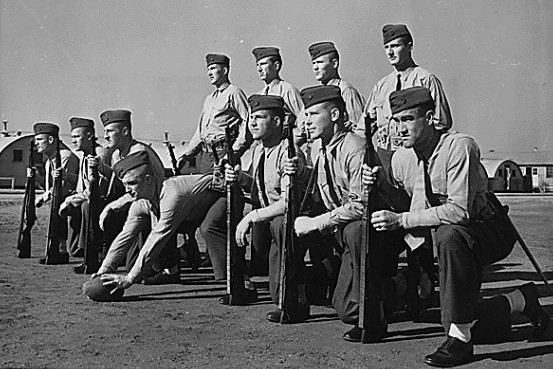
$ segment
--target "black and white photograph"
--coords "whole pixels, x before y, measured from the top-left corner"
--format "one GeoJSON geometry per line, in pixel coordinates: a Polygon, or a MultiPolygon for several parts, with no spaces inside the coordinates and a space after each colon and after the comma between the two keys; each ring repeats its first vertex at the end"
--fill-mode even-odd
{"type": "Polygon", "coordinates": [[[141,368],[417,368],[440,367],[485,368],[547,368],[553,361],[553,2],[547,0],[274,0],[0,0],[0,339],[0,368],[141,368]]]}

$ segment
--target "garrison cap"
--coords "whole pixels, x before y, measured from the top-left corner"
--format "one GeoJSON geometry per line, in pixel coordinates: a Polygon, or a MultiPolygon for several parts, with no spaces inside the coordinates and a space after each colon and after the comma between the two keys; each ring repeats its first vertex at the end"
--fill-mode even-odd
{"type": "Polygon", "coordinates": [[[113,165],[113,169],[119,179],[122,179],[129,171],[137,168],[143,166],[150,166],[149,156],[146,151],[139,151],[128,156],[113,165]]]}
{"type": "Polygon", "coordinates": [[[390,102],[391,110],[392,114],[395,114],[404,110],[416,107],[425,104],[429,104],[433,105],[435,104],[430,92],[430,90],[424,87],[413,87],[404,90],[396,91],[392,92],[389,98],[390,102]]]}
{"type": "Polygon", "coordinates": [[[207,54],[206,57],[206,66],[209,66],[213,64],[220,64],[224,65],[228,67],[230,66],[230,60],[228,56],[221,54],[207,54]]]}
{"type": "Polygon", "coordinates": [[[406,25],[402,24],[389,24],[384,26],[382,30],[383,34],[383,44],[386,44],[391,41],[399,37],[404,36],[408,36],[408,41],[412,41],[412,36],[408,29],[406,25]]]}
{"type": "Polygon", "coordinates": [[[82,287],[82,294],[94,301],[101,302],[117,301],[121,301],[123,297],[124,290],[119,289],[111,295],[111,290],[114,288],[103,286],[100,275],[93,278],[85,282],[82,287]]]}
{"type": "Polygon", "coordinates": [[[55,137],[58,137],[59,133],[59,126],[56,125],[51,123],[41,123],[43,122],[34,124],[33,128],[34,132],[35,135],[42,134],[48,134],[55,137]]]}
{"type": "Polygon", "coordinates": [[[94,121],[90,119],[77,117],[72,117],[69,122],[70,122],[71,130],[82,127],[87,128],[94,130],[94,121]]]}
{"type": "Polygon", "coordinates": [[[328,101],[337,101],[345,105],[344,101],[342,97],[340,88],[338,86],[320,85],[306,88],[301,91],[301,97],[304,104],[305,109],[317,104],[328,101]]]}
{"type": "Polygon", "coordinates": [[[281,56],[278,48],[274,47],[257,47],[252,50],[252,54],[253,54],[256,60],[256,62],[263,58],[271,56],[277,57],[279,61],[280,59],[281,61],[281,56]]]}
{"type": "Polygon", "coordinates": [[[255,94],[248,97],[248,101],[252,113],[259,110],[274,110],[278,109],[280,110],[284,110],[284,100],[281,96],[267,95],[261,95],[255,94]]]}
{"type": "Polygon", "coordinates": [[[310,45],[308,49],[311,56],[312,61],[313,60],[323,55],[328,54],[332,52],[334,52],[338,53],[338,51],[335,47],[334,43],[332,42],[319,42],[311,45],[310,45]]]}
{"type": "Polygon", "coordinates": [[[131,112],[127,110],[108,110],[101,113],[100,118],[104,127],[112,123],[121,123],[125,124],[129,126],[131,125],[131,121],[130,116],[131,116],[131,112]]]}

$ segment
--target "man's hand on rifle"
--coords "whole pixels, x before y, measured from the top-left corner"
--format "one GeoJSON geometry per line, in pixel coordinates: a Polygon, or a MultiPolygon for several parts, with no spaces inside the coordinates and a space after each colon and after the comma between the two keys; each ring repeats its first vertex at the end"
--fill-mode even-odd
{"type": "Polygon", "coordinates": [[[284,167],[283,166],[284,172],[284,174],[289,176],[293,176],[297,174],[299,169],[298,162],[298,157],[296,156],[292,158],[287,157],[283,159],[284,167]]]}
{"type": "Polygon", "coordinates": [[[50,199],[51,195],[51,191],[47,191],[42,194],[42,195],[37,197],[35,201],[35,207],[39,208],[39,207],[43,206],[45,202],[46,202],[50,199]]]}
{"type": "Polygon", "coordinates": [[[297,236],[300,237],[306,235],[310,233],[318,230],[318,226],[317,221],[315,218],[308,217],[306,216],[300,216],[295,219],[294,225],[294,229],[297,236]]]}
{"type": "Polygon", "coordinates": [[[237,182],[240,176],[241,172],[241,167],[238,163],[233,169],[230,164],[226,163],[225,164],[224,166],[225,172],[224,171],[225,177],[225,181],[228,183],[233,183],[237,182]]]}
{"type": "Polygon", "coordinates": [[[119,290],[123,290],[130,287],[133,283],[132,279],[126,274],[102,274],[101,279],[103,286],[108,287],[113,287],[110,293],[112,294],[119,290]]]}
{"type": "Polygon", "coordinates": [[[26,170],[26,178],[31,178],[35,176],[35,168],[31,168],[27,167],[26,170]]]}
{"type": "Polygon", "coordinates": [[[253,210],[246,215],[239,223],[236,228],[235,238],[238,247],[242,247],[247,246],[247,237],[246,237],[250,230],[253,224],[257,221],[258,215],[256,210],[253,210]]]}
{"type": "Polygon", "coordinates": [[[387,210],[380,210],[372,213],[371,218],[371,222],[376,231],[390,231],[398,229],[403,227],[402,214],[387,210]]]}
{"type": "Polygon", "coordinates": [[[382,176],[377,174],[382,171],[382,167],[377,166],[372,168],[367,165],[368,164],[363,164],[362,169],[362,181],[363,185],[368,186],[378,186],[382,178],[382,176]]]}
{"type": "Polygon", "coordinates": [[[68,210],[71,205],[70,204],[67,200],[67,199],[61,203],[59,210],[59,214],[60,216],[64,216],[67,214],[68,210]]]}
{"type": "Polygon", "coordinates": [[[67,179],[66,178],[66,171],[62,168],[58,168],[52,171],[52,177],[55,179],[60,178],[63,180],[67,179]]]}

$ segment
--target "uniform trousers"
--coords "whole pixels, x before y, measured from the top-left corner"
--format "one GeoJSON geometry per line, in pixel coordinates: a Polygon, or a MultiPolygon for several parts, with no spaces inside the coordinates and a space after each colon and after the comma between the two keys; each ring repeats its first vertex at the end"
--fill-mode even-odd
{"type": "MultiPolygon", "coordinates": [[[[209,255],[213,268],[216,281],[226,279],[226,244],[227,222],[227,199],[225,193],[219,193],[217,198],[208,210],[200,227],[200,231],[207,244],[209,255]]],[[[238,220],[242,218],[244,206],[244,199],[239,189],[234,189],[233,196],[235,200],[234,209],[234,223],[237,224],[238,220]]],[[[233,247],[233,262],[234,266],[242,271],[241,275],[245,270],[244,248],[233,247]]]]}
{"type": "Polygon", "coordinates": [[[494,245],[502,241],[502,235],[488,227],[482,222],[472,222],[466,225],[443,225],[438,227],[435,235],[437,243],[438,252],[441,316],[442,323],[447,330],[451,323],[465,324],[473,322],[479,298],[479,292],[481,284],[482,267],[488,264],[490,260],[494,259],[494,245]]]}
{"type": "MultiPolygon", "coordinates": [[[[349,223],[342,230],[335,235],[343,246],[343,250],[341,265],[337,283],[332,300],[334,308],[342,321],[347,324],[357,324],[359,316],[359,305],[361,246],[361,237],[363,230],[363,225],[362,221],[358,220],[349,223]]],[[[402,236],[402,232],[397,231],[383,232],[377,232],[371,227],[371,241],[372,254],[376,259],[371,265],[376,269],[373,271],[383,278],[387,277],[391,277],[397,273],[398,255],[403,249],[397,247],[402,236]]]]}
{"type": "MultiPolygon", "coordinates": [[[[279,299],[280,283],[281,255],[285,240],[285,232],[283,222],[284,216],[276,216],[270,223],[271,244],[269,252],[269,289],[271,297],[274,303],[278,305],[279,299]]],[[[294,289],[300,285],[305,284],[306,266],[304,260],[309,243],[303,239],[296,239],[293,257],[288,259],[289,261],[286,266],[286,278],[288,287],[294,289]]],[[[293,224],[289,226],[293,227],[293,224]]]]}

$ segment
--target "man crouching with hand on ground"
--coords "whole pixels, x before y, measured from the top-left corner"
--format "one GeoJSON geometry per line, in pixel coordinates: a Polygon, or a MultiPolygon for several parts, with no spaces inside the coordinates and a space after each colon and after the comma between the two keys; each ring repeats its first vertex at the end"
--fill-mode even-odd
{"type": "MultiPolygon", "coordinates": [[[[510,313],[516,311],[524,313],[535,326],[535,335],[544,335],[549,319],[539,304],[536,286],[531,282],[509,293],[479,302],[479,292],[481,284],[482,267],[502,259],[511,251],[515,240],[512,229],[506,227],[499,214],[487,200],[487,178],[480,162],[480,151],[474,139],[463,134],[435,129],[433,116],[435,104],[428,89],[421,87],[413,87],[405,90],[393,92],[389,97],[393,119],[398,126],[403,146],[394,153],[391,162],[391,181],[397,186],[405,189],[411,198],[410,210],[401,214],[385,210],[373,212],[371,222],[377,231],[406,230],[405,240],[413,250],[425,241],[421,231],[436,228],[435,238],[438,250],[441,316],[447,339],[435,352],[425,357],[425,364],[444,368],[473,361],[473,338],[479,340],[478,334],[483,333],[507,336],[510,331],[510,313]]],[[[364,165],[363,170],[363,182],[367,185],[377,184],[377,173],[384,173],[364,165]]]]}
{"type": "Polygon", "coordinates": [[[125,289],[138,282],[153,270],[158,275],[163,275],[163,280],[155,284],[180,283],[178,263],[179,256],[174,247],[166,247],[169,242],[174,242],[178,226],[184,221],[198,221],[203,219],[207,211],[219,196],[215,191],[207,190],[203,193],[195,195],[191,192],[201,176],[192,175],[172,177],[164,181],[159,180],[154,174],[146,151],[141,151],[130,155],[115,164],[113,168],[116,174],[122,181],[133,200],[123,229],[113,242],[100,268],[93,278],[99,275],[105,287],[113,288],[112,292],[125,289]],[[123,265],[127,252],[140,233],[151,227],[151,231],[143,244],[136,260],[127,274],[113,274],[119,266],[123,265]]]}

